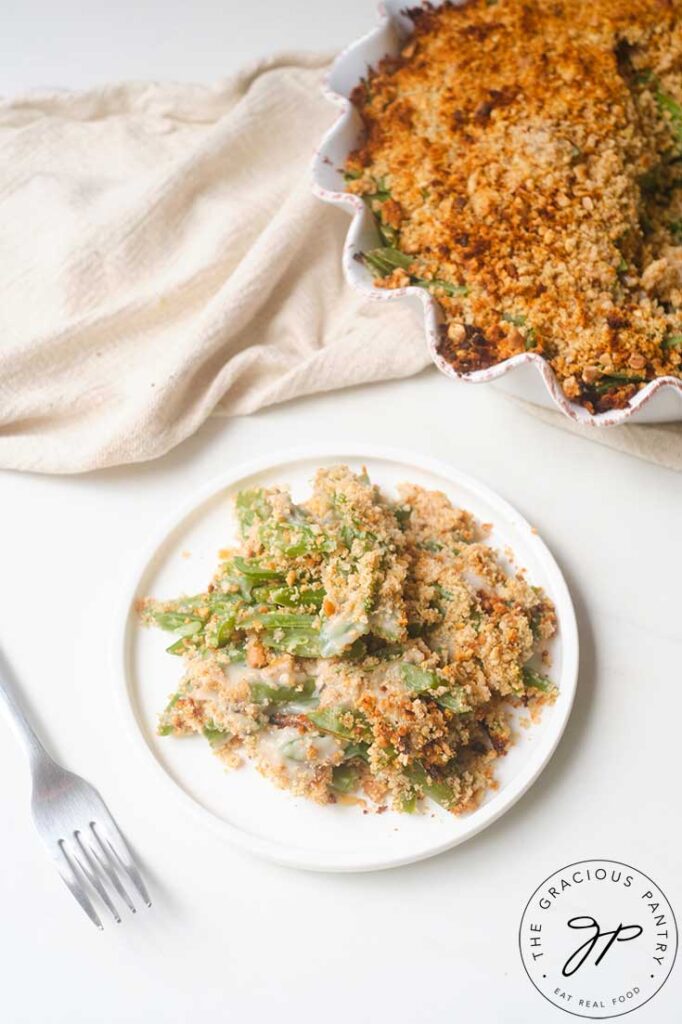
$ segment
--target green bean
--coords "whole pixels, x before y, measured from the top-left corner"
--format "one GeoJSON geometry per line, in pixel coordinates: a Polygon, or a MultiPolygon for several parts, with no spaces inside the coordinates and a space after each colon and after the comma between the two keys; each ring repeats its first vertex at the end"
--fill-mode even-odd
{"type": "Polygon", "coordinates": [[[230,738],[230,734],[219,728],[213,723],[207,723],[202,730],[204,737],[208,740],[211,747],[216,748],[223,745],[228,742],[230,738]]]}
{"type": "Polygon", "coordinates": [[[665,349],[682,349],[682,335],[670,335],[661,341],[661,347],[665,349]]]}
{"type": "Polygon", "coordinates": [[[315,679],[309,678],[297,686],[274,686],[264,683],[256,682],[250,683],[250,689],[252,700],[258,704],[311,703],[315,698],[315,679]]]}
{"type": "Polygon", "coordinates": [[[638,375],[632,375],[621,373],[613,373],[611,374],[604,374],[596,385],[594,385],[594,390],[601,394],[616,387],[627,384],[645,383],[646,378],[638,375]]]}
{"type": "MultiPolygon", "coordinates": [[[[366,527],[364,517],[343,494],[334,493],[331,497],[331,504],[339,527],[338,531],[343,545],[348,551],[350,565],[345,588],[348,594],[360,590],[362,597],[362,610],[351,618],[341,612],[323,619],[321,631],[321,650],[324,657],[342,656],[346,650],[353,647],[359,639],[370,633],[387,640],[399,640],[402,636],[403,630],[400,616],[387,600],[383,592],[387,559],[389,555],[387,542],[380,539],[376,532],[366,527]],[[378,551],[382,557],[373,566],[361,584],[357,575],[359,568],[358,561],[362,553],[378,551]]],[[[342,598],[336,601],[341,607],[346,603],[342,598]]]]}
{"type": "Polygon", "coordinates": [[[358,736],[366,742],[371,742],[372,736],[369,724],[362,713],[350,709],[324,708],[306,713],[306,717],[320,730],[343,739],[347,739],[355,741],[358,736]],[[349,726],[346,721],[350,717],[353,723],[349,726]]]}
{"type": "Polygon", "coordinates": [[[321,646],[320,633],[316,626],[319,621],[315,616],[291,613],[275,612],[254,614],[241,622],[240,628],[264,627],[259,634],[259,638],[266,647],[302,657],[319,657],[321,646]]]}
{"type": "Polygon", "coordinates": [[[280,628],[272,630],[265,630],[259,634],[259,638],[265,647],[273,650],[282,651],[303,658],[316,658],[321,656],[320,647],[319,633],[314,630],[301,628],[284,630],[280,628]]]}
{"type": "Polygon", "coordinates": [[[407,270],[415,262],[414,257],[410,256],[391,246],[387,246],[374,249],[362,254],[365,262],[383,276],[398,268],[407,270]]]}
{"type": "Polygon", "coordinates": [[[339,530],[343,545],[350,551],[352,549],[354,542],[359,541],[362,545],[365,551],[371,550],[378,542],[376,535],[368,531],[358,528],[355,524],[344,523],[339,530]]]}
{"type": "Polygon", "coordinates": [[[444,291],[446,295],[453,297],[460,296],[464,297],[469,295],[470,291],[469,287],[465,285],[458,285],[439,279],[427,279],[415,278],[412,282],[415,286],[423,287],[428,289],[433,288],[444,291]]]}
{"type": "Polygon", "coordinates": [[[550,679],[527,666],[522,670],[524,684],[528,687],[535,688],[545,692],[550,692],[554,689],[554,685],[550,679]]]}
{"type": "Polygon", "coordinates": [[[216,657],[220,664],[244,663],[246,660],[246,651],[244,646],[237,643],[232,644],[228,643],[226,646],[217,648],[216,657]]]}
{"type": "Polygon", "coordinates": [[[225,647],[235,631],[236,621],[236,614],[232,614],[227,617],[217,625],[216,634],[216,641],[219,648],[225,647]]]}
{"type": "Polygon", "coordinates": [[[357,766],[346,764],[342,764],[333,768],[331,788],[343,794],[351,793],[357,786],[359,776],[359,772],[357,766]]]}
{"type": "Polygon", "coordinates": [[[231,561],[226,563],[222,568],[221,575],[221,584],[238,588],[239,594],[233,595],[233,600],[241,598],[245,603],[250,603],[253,598],[253,591],[257,581],[239,571],[231,561]]]}
{"type": "MultiPolygon", "coordinates": [[[[363,253],[362,257],[367,266],[380,277],[388,276],[397,268],[408,270],[416,262],[415,258],[400,251],[392,246],[385,246],[363,253]]],[[[458,285],[439,279],[428,279],[410,273],[410,284],[419,287],[440,289],[450,296],[464,296],[469,294],[469,288],[464,285],[458,285]]]]}
{"type": "Polygon", "coordinates": [[[242,596],[238,593],[229,591],[224,593],[222,590],[216,590],[206,595],[206,601],[212,613],[217,614],[224,614],[231,613],[234,609],[242,603],[242,596]]]}
{"type": "Polygon", "coordinates": [[[425,690],[429,690],[436,686],[442,686],[443,684],[437,673],[433,672],[429,669],[420,669],[418,665],[412,665],[408,662],[404,662],[400,667],[400,674],[402,677],[402,682],[407,686],[409,690],[413,690],[417,693],[421,693],[425,690]]]}
{"type": "Polygon", "coordinates": [[[203,620],[198,618],[188,618],[186,614],[178,612],[167,611],[153,614],[154,622],[163,630],[177,633],[181,636],[189,636],[201,630],[203,626],[203,620]]]}
{"type": "Polygon", "coordinates": [[[166,736],[171,734],[175,731],[174,727],[171,723],[164,721],[170,713],[181,697],[181,693],[177,692],[172,696],[162,714],[160,717],[160,723],[157,731],[159,736],[166,736]]]}
{"type": "Polygon", "coordinates": [[[394,228],[378,219],[378,228],[381,239],[386,246],[393,246],[399,241],[399,232],[394,228]]]}
{"type": "Polygon", "coordinates": [[[264,568],[259,563],[254,560],[246,559],[239,556],[234,556],[233,563],[239,572],[255,581],[268,580],[275,580],[280,581],[284,578],[281,572],[264,568]]]}
{"type": "Polygon", "coordinates": [[[445,693],[434,697],[435,701],[441,706],[450,710],[458,714],[462,714],[467,713],[470,709],[466,703],[463,696],[458,693],[445,693]]]}
{"type": "Polygon", "coordinates": [[[391,198],[391,192],[386,183],[384,178],[373,179],[375,184],[375,192],[363,194],[361,198],[368,206],[373,213],[372,203],[375,201],[384,202],[391,198]]]}
{"type": "Polygon", "coordinates": [[[438,694],[428,692],[437,688],[447,687],[451,685],[434,671],[420,668],[421,667],[408,663],[403,663],[400,667],[403,680],[408,689],[418,694],[432,697],[441,706],[460,714],[470,710],[466,703],[464,690],[460,686],[454,691],[438,694]]]}
{"type": "Polygon", "coordinates": [[[406,813],[414,813],[417,809],[418,801],[418,797],[416,793],[413,792],[408,795],[402,796],[399,803],[400,811],[406,813]]]}
{"type": "Polygon", "coordinates": [[[258,599],[256,591],[262,588],[264,584],[282,582],[284,577],[281,572],[265,568],[256,561],[237,556],[225,565],[223,572],[223,580],[238,587],[241,596],[245,602],[252,603],[258,599]]]}
{"type": "Polygon", "coordinates": [[[185,638],[182,637],[166,648],[166,652],[175,655],[181,655],[185,653],[188,648],[185,638]]]}
{"type": "Polygon", "coordinates": [[[424,794],[448,810],[455,804],[455,796],[453,790],[446,782],[430,778],[421,762],[416,762],[407,769],[405,773],[410,781],[421,789],[424,794]]]}
{"type": "Polygon", "coordinates": [[[271,515],[271,507],[263,489],[257,488],[239,492],[235,502],[238,521],[242,538],[247,535],[251,526],[257,521],[264,521],[271,515]]]}
{"type": "Polygon", "coordinates": [[[307,761],[306,751],[307,751],[303,737],[297,737],[284,744],[281,748],[282,754],[288,759],[299,763],[303,763],[307,761]]]}
{"type": "Polygon", "coordinates": [[[530,611],[530,618],[529,623],[534,642],[541,638],[541,628],[543,616],[543,612],[542,608],[535,608],[530,611]]]}
{"type": "Polygon", "coordinates": [[[353,662],[363,660],[368,654],[367,640],[363,637],[359,637],[348,647],[341,651],[339,656],[345,660],[353,662]]]}
{"type": "Polygon", "coordinates": [[[348,744],[344,750],[344,759],[347,761],[357,758],[367,761],[368,759],[368,744],[352,742],[348,744]]]}
{"type": "Polygon", "coordinates": [[[257,587],[252,592],[252,596],[255,601],[285,607],[313,606],[319,609],[324,599],[325,591],[321,588],[287,587],[257,587]]]}
{"type": "Polygon", "coordinates": [[[280,612],[263,612],[249,614],[240,622],[240,627],[248,629],[258,625],[270,628],[291,628],[302,627],[313,628],[320,620],[314,615],[280,612]]]}
{"type": "Polygon", "coordinates": [[[670,96],[657,89],[655,96],[659,111],[667,113],[672,131],[678,146],[682,145],[682,107],[670,96]]]}
{"type": "Polygon", "coordinates": [[[293,521],[289,523],[266,524],[261,533],[261,540],[268,546],[274,547],[286,557],[291,558],[333,550],[336,542],[322,533],[316,533],[308,524],[293,521]]]}
{"type": "MultiPolygon", "coordinates": [[[[519,314],[503,313],[500,318],[518,328],[527,326],[527,319],[525,315],[519,314]]],[[[529,327],[526,331],[524,337],[524,347],[526,351],[535,348],[537,344],[537,336],[534,327],[529,327]]]]}
{"type": "Polygon", "coordinates": [[[406,505],[396,507],[392,510],[400,527],[403,529],[409,524],[412,513],[412,508],[406,505]]]}
{"type": "Polygon", "coordinates": [[[170,601],[147,601],[143,610],[143,617],[145,621],[151,620],[155,624],[164,628],[170,629],[175,627],[162,625],[162,621],[167,615],[169,623],[172,616],[179,616],[181,620],[185,621],[189,618],[200,618],[209,605],[209,597],[205,592],[197,595],[181,597],[170,601]]]}

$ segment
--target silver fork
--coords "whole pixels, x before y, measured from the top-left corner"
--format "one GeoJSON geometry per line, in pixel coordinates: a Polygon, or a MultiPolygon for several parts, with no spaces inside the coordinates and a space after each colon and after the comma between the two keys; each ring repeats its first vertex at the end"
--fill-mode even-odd
{"type": "Polygon", "coordinates": [[[28,755],[32,777],[32,813],[35,826],[67,887],[93,923],[101,930],[103,925],[91,899],[92,891],[97,894],[117,923],[122,921],[110,894],[112,889],[134,914],[137,910],[124,885],[124,880],[132,883],[148,908],[151,904],[145,885],[123,836],[97,790],[82,778],[58,765],[46,751],[31,725],[21,701],[17,684],[6,660],[0,651],[0,697],[10,720],[28,755]]]}

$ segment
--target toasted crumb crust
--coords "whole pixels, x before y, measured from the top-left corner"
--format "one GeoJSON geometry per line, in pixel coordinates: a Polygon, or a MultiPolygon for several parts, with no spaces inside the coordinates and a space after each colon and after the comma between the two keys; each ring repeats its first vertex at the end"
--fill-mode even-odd
{"type": "Polygon", "coordinates": [[[529,350],[549,360],[567,397],[594,412],[623,407],[646,382],[663,375],[682,376],[682,116],[682,30],[679,0],[576,0],[570,3],[535,0],[471,0],[409,11],[415,31],[397,57],[384,59],[352,94],[365,126],[364,143],[346,161],[348,190],[364,198],[378,219],[384,247],[365,255],[382,289],[418,284],[428,288],[444,308],[441,353],[460,373],[477,370],[529,350]]]}

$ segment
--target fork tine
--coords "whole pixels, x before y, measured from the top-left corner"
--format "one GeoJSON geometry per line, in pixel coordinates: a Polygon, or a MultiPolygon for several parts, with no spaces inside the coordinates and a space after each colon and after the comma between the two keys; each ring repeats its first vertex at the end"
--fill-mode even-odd
{"type": "Polygon", "coordinates": [[[63,842],[59,840],[58,847],[61,854],[52,857],[62,879],[71,893],[92,922],[98,929],[103,930],[103,925],[89,898],[83,888],[74,866],[67,853],[63,842]]]}
{"type": "Polygon", "coordinates": [[[90,830],[94,837],[89,843],[89,852],[106,876],[111,884],[128,907],[132,914],[136,913],[136,908],[119,878],[116,866],[109,851],[102,845],[94,829],[94,823],[91,823],[90,830]]]}
{"type": "Polygon", "coordinates": [[[124,838],[110,814],[104,823],[96,822],[91,823],[92,830],[105,854],[109,852],[113,855],[113,858],[128,875],[135,885],[147,907],[151,907],[151,901],[142,878],[124,838]],[[102,836],[98,833],[101,828],[102,836]]]}
{"type": "Polygon", "coordinates": [[[121,923],[121,918],[115,906],[111,900],[101,880],[97,866],[92,859],[81,839],[81,833],[77,830],[74,834],[76,842],[76,847],[71,855],[78,865],[80,869],[112,915],[116,923],[121,923]]]}

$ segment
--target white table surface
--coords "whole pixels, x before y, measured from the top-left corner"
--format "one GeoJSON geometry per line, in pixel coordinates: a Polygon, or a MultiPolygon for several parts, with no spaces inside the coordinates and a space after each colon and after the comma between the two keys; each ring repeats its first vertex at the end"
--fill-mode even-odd
{"type": "MultiPolygon", "coordinates": [[[[402,1023],[460,1020],[509,1024],[569,1020],[542,1000],[522,972],[516,932],[525,901],[543,878],[566,863],[595,856],[627,861],[655,878],[682,917],[679,730],[682,699],[679,579],[682,477],[541,425],[493,389],[453,385],[432,371],[409,381],[359,388],[290,403],[247,418],[211,420],[195,437],[156,463],[60,479],[7,473],[0,476],[0,637],[56,754],[100,788],[133,843],[153,892],[154,908],[97,934],[73,901],[35,840],[28,812],[29,787],[22,753],[0,721],[0,965],[0,1019],[5,1024],[182,1024],[194,1020],[340,1024],[386,1020],[402,1023]],[[537,784],[503,819],[460,848],[426,863],[382,873],[342,876],[303,873],[270,865],[234,850],[187,814],[123,733],[108,657],[122,577],[145,538],[172,506],[229,464],[312,437],[403,446],[445,459],[496,488],[537,526],[566,573],[576,606],[583,649],[577,703],[560,748],[537,784]]],[[[93,2],[26,0],[4,4],[0,37],[0,94],[38,85],[80,86],[123,76],[210,80],[271,49],[336,48],[370,25],[374,10],[367,0],[316,4],[297,2],[93,2]]],[[[662,992],[630,1020],[668,1024],[680,1019],[682,968],[679,963],[662,992]]]]}

